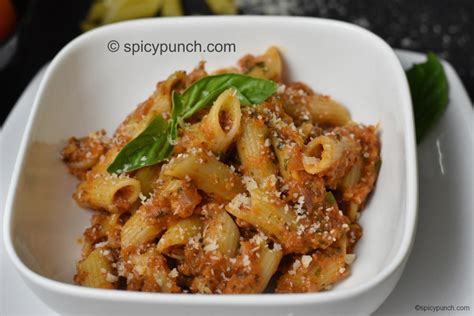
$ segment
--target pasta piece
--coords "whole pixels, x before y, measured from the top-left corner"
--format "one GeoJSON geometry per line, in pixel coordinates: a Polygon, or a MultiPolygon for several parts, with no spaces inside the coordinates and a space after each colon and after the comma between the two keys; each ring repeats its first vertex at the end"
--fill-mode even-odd
{"type": "Polygon", "coordinates": [[[278,163],[279,171],[282,177],[287,181],[291,181],[293,178],[293,170],[298,169],[298,156],[299,156],[296,152],[296,147],[292,146],[285,145],[281,138],[278,137],[278,134],[274,133],[272,135],[272,144],[278,163]]]}
{"type": "Polygon", "coordinates": [[[147,243],[153,240],[160,234],[163,229],[154,224],[149,222],[142,212],[138,211],[132,215],[122,228],[121,235],[121,241],[122,249],[132,246],[138,247],[147,243]]]}
{"type": "Polygon", "coordinates": [[[100,176],[105,176],[109,175],[107,171],[108,166],[112,163],[120,151],[120,147],[116,145],[112,145],[108,151],[103,155],[100,157],[98,162],[86,176],[86,179],[88,179],[100,176]]]}
{"type": "Polygon", "coordinates": [[[134,176],[134,178],[140,182],[141,193],[146,196],[148,196],[153,190],[155,186],[159,176],[161,169],[161,165],[152,165],[154,166],[149,166],[139,169],[134,176]]]}
{"type": "Polygon", "coordinates": [[[169,199],[170,204],[173,214],[178,216],[184,218],[188,217],[192,215],[195,208],[200,203],[202,199],[195,186],[191,182],[180,180],[175,179],[171,179],[165,183],[160,191],[160,194],[168,199],[169,199]]]}
{"type": "Polygon", "coordinates": [[[353,187],[359,183],[361,176],[362,169],[363,165],[361,156],[359,156],[354,164],[350,170],[344,177],[339,185],[339,189],[346,190],[353,187]]]}
{"type": "Polygon", "coordinates": [[[299,173],[303,170],[302,161],[302,152],[304,144],[303,138],[296,128],[291,118],[283,113],[277,109],[267,111],[269,114],[269,124],[271,128],[271,143],[278,161],[278,165],[281,176],[287,181],[289,181],[300,178],[299,173]]]}
{"type": "Polygon", "coordinates": [[[283,256],[283,251],[280,249],[269,249],[268,245],[264,245],[259,249],[258,254],[258,265],[260,272],[259,278],[256,286],[254,290],[255,293],[262,293],[267,286],[271,278],[276,272],[278,268],[280,262],[283,256]]]}
{"type": "Polygon", "coordinates": [[[348,173],[352,166],[355,162],[360,152],[360,147],[354,140],[349,137],[343,136],[334,136],[321,136],[317,137],[307,144],[304,157],[303,158],[303,164],[305,171],[311,174],[317,174],[320,176],[325,176],[327,181],[326,185],[331,188],[335,189],[344,176],[348,173]]]}
{"type": "Polygon", "coordinates": [[[351,118],[349,111],[343,106],[339,103],[333,100],[329,96],[319,95],[313,95],[309,97],[308,109],[314,122],[320,125],[331,126],[342,126],[350,122],[351,118]]]}
{"type": "Polygon", "coordinates": [[[178,71],[169,76],[166,81],[159,82],[152,96],[140,104],[120,125],[116,131],[112,142],[115,147],[115,155],[107,159],[109,162],[104,169],[104,171],[114,159],[122,147],[126,145],[130,141],[137,136],[159,115],[167,115],[171,110],[171,94],[173,90],[181,91],[185,87],[186,74],[182,71],[178,71]]]}
{"type": "Polygon", "coordinates": [[[177,278],[179,274],[176,269],[170,270],[165,258],[159,254],[155,247],[151,247],[144,254],[131,254],[128,259],[124,264],[125,269],[124,273],[127,277],[127,289],[131,290],[149,292],[178,293],[182,291],[177,284],[177,278]]]}
{"type": "Polygon", "coordinates": [[[349,230],[346,237],[347,241],[347,248],[346,252],[350,254],[354,253],[354,248],[359,239],[362,237],[363,230],[360,224],[356,223],[351,223],[350,226],[349,230]]]}
{"type": "Polygon", "coordinates": [[[120,233],[122,226],[122,222],[120,218],[121,214],[115,213],[110,214],[96,214],[92,217],[91,226],[84,232],[85,240],[84,247],[85,245],[83,254],[87,256],[93,247],[98,247],[98,245],[105,245],[109,248],[115,249],[120,247],[120,233]]]}
{"type": "Polygon", "coordinates": [[[330,288],[335,283],[348,276],[348,270],[345,263],[346,253],[340,249],[334,248],[326,251],[318,251],[310,255],[299,256],[294,260],[292,265],[285,271],[278,281],[276,291],[278,293],[289,293],[316,292],[330,288]]]}
{"type": "Polygon", "coordinates": [[[176,251],[175,247],[183,246],[187,243],[189,239],[201,234],[203,225],[203,222],[198,217],[194,216],[192,217],[186,218],[179,221],[175,224],[168,228],[168,229],[163,235],[160,239],[157,245],[157,250],[161,253],[166,254],[174,258],[182,260],[183,254],[176,251]]]}
{"type": "Polygon", "coordinates": [[[206,227],[203,242],[204,246],[204,250],[211,251],[219,251],[223,255],[229,258],[235,256],[239,245],[240,232],[239,232],[238,228],[229,214],[222,210],[218,210],[211,218],[206,227]]]}
{"type": "Polygon", "coordinates": [[[368,195],[373,189],[380,167],[381,162],[380,153],[380,144],[377,135],[377,126],[363,126],[355,124],[348,124],[345,128],[336,130],[339,133],[345,133],[353,136],[356,141],[360,144],[361,150],[358,159],[350,171],[339,185],[338,189],[342,194],[342,198],[344,202],[352,220],[355,220],[358,213],[364,206],[368,195]]]}
{"type": "Polygon", "coordinates": [[[348,206],[348,210],[346,211],[347,215],[347,216],[351,222],[352,223],[356,222],[360,215],[359,209],[360,211],[360,205],[354,202],[349,202],[348,206]]]}
{"type": "Polygon", "coordinates": [[[91,134],[86,137],[78,139],[74,137],[70,138],[67,144],[61,153],[62,159],[68,167],[70,173],[74,175],[79,179],[85,179],[86,172],[93,168],[98,163],[101,156],[106,152],[108,145],[108,141],[105,137],[105,129],[91,134]]]}
{"type": "Polygon", "coordinates": [[[164,171],[164,175],[182,179],[191,179],[199,189],[209,194],[216,196],[225,200],[230,200],[238,194],[244,191],[244,189],[239,176],[234,172],[225,164],[221,162],[213,156],[205,154],[201,152],[184,154],[172,160],[166,167],[164,171]]]}
{"type": "Polygon", "coordinates": [[[251,191],[251,198],[241,194],[237,196],[226,206],[226,210],[231,214],[240,219],[251,224],[276,240],[287,248],[291,248],[290,237],[291,231],[296,231],[295,223],[296,217],[293,212],[285,211],[284,203],[270,196],[260,189],[257,188],[251,191]]]}
{"type": "Polygon", "coordinates": [[[237,74],[241,73],[240,69],[239,69],[236,67],[228,67],[224,68],[218,69],[213,72],[212,71],[212,75],[223,74],[235,73],[237,74]]]}
{"type": "MultiPolygon", "coordinates": [[[[206,225],[203,230],[204,237],[199,234],[189,239],[184,248],[184,256],[180,263],[178,270],[185,276],[187,276],[189,281],[188,286],[191,292],[196,293],[221,293],[223,287],[230,271],[230,263],[233,258],[225,254],[234,254],[235,242],[238,247],[239,235],[233,236],[233,230],[235,225],[229,215],[221,209],[221,204],[214,203],[210,203],[202,206],[200,211],[207,219],[206,225]]],[[[238,230],[234,231],[238,234],[238,230]]]]}
{"type": "Polygon", "coordinates": [[[309,122],[313,123],[312,118],[307,106],[309,98],[315,94],[314,91],[305,84],[301,82],[292,82],[280,87],[279,92],[279,97],[282,101],[282,105],[284,110],[293,120],[297,126],[299,126],[304,123],[309,122]]]}
{"type": "Polygon", "coordinates": [[[118,278],[114,275],[114,271],[111,263],[107,257],[103,253],[102,249],[95,249],[83,260],[78,263],[77,268],[78,273],[76,275],[74,279],[76,283],[84,286],[96,288],[113,289],[117,287],[117,282],[118,278]]]}
{"type": "Polygon", "coordinates": [[[280,248],[269,249],[266,239],[260,235],[256,235],[251,241],[242,242],[241,247],[241,253],[236,259],[236,263],[233,268],[231,276],[222,293],[231,294],[243,294],[262,293],[267,286],[271,278],[275,273],[283,256],[283,252],[280,248]]]}
{"type": "Polygon", "coordinates": [[[211,108],[207,116],[204,117],[200,125],[200,128],[202,140],[206,147],[215,153],[221,153],[225,152],[233,141],[239,130],[241,118],[240,102],[234,89],[229,89],[220,94],[211,108]]]}
{"type": "Polygon", "coordinates": [[[87,179],[87,180],[79,184],[74,195],[74,198],[80,206],[90,208],[97,210],[105,210],[112,213],[119,213],[128,209],[138,198],[140,191],[140,183],[138,180],[127,177],[122,177],[112,176],[99,176],[87,179]]]}
{"type": "Polygon", "coordinates": [[[277,82],[281,81],[282,73],[282,63],[280,53],[277,48],[272,46],[262,55],[256,57],[251,55],[247,55],[242,58],[239,63],[244,73],[254,77],[272,80],[277,82]]]}
{"type": "Polygon", "coordinates": [[[243,116],[242,125],[242,133],[237,142],[237,147],[238,153],[241,163],[241,167],[245,175],[252,177],[261,186],[263,185],[265,180],[272,176],[274,177],[277,173],[277,169],[272,160],[271,151],[270,147],[271,143],[269,138],[269,132],[263,120],[251,116],[247,114],[243,116]]]}
{"type": "Polygon", "coordinates": [[[181,71],[177,71],[164,81],[158,83],[156,89],[151,97],[139,105],[124,121],[117,129],[114,135],[113,143],[120,149],[137,136],[146,128],[157,115],[162,115],[171,111],[171,94],[173,90],[179,90],[183,88],[186,77],[185,72],[181,71]]]}

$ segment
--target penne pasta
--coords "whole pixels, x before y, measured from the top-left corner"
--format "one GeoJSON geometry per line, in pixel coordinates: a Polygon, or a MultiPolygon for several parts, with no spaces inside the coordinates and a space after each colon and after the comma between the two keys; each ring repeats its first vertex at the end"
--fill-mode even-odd
{"type": "Polygon", "coordinates": [[[303,158],[303,166],[306,172],[312,174],[316,174],[327,177],[328,186],[335,189],[338,184],[349,171],[357,159],[360,152],[360,147],[354,140],[349,137],[343,136],[327,136],[323,135],[315,138],[310,142],[306,146],[303,158]]]}
{"type": "Polygon", "coordinates": [[[278,281],[276,293],[290,293],[315,292],[330,289],[331,285],[339,281],[348,276],[348,268],[346,265],[346,256],[345,252],[339,249],[331,249],[327,251],[316,252],[311,255],[306,255],[298,257],[281,277],[278,281]]]}
{"type": "MultiPolygon", "coordinates": [[[[158,83],[152,95],[132,111],[118,127],[110,141],[105,138],[105,131],[100,131],[83,138],[71,138],[62,152],[62,157],[70,172],[80,180],[73,197],[78,204],[94,211],[90,225],[83,233],[84,240],[81,258],[77,263],[74,281],[83,286],[147,292],[216,294],[292,293],[324,291],[349,276],[350,265],[355,259],[355,246],[363,234],[358,219],[375,184],[381,163],[378,126],[367,126],[353,122],[347,109],[329,97],[315,92],[306,83],[283,81],[283,64],[279,50],[271,46],[261,55],[247,55],[239,60],[238,66],[207,72],[203,60],[189,73],[177,71],[158,83]]],[[[175,1],[163,1],[163,10],[176,11],[175,1]]]]}
{"type": "Polygon", "coordinates": [[[100,176],[86,180],[79,185],[74,195],[74,199],[78,202],[79,205],[97,210],[105,210],[112,213],[119,213],[129,208],[138,198],[140,191],[140,183],[138,180],[127,177],[114,177],[110,176],[100,176]]]}
{"type": "Polygon", "coordinates": [[[218,160],[213,155],[209,155],[201,152],[185,154],[176,158],[169,163],[164,171],[165,175],[184,180],[188,179],[192,180],[199,189],[207,193],[218,197],[224,200],[230,200],[235,196],[244,190],[240,177],[226,165],[218,160]]]}
{"type": "Polygon", "coordinates": [[[236,143],[239,157],[244,174],[253,178],[259,185],[263,185],[264,181],[277,174],[277,170],[272,158],[271,144],[269,136],[269,131],[263,120],[257,118],[247,114],[243,116],[242,125],[242,132],[236,143]]]}
{"type": "Polygon", "coordinates": [[[124,265],[124,273],[127,277],[127,289],[136,291],[153,292],[176,293],[182,291],[177,284],[177,273],[176,269],[171,270],[168,265],[165,258],[159,254],[156,248],[152,247],[142,254],[136,254],[134,253],[130,255],[124,265]]]}
{"type": "Polygon", "coordinates": [[[182,259],[182,253],[176,252],[178,251],[173,251],[175,247],[184,246],[188,241],[190,239],[202,233],[203,223],[198,217],[191,217],[182,219],[175,224],[169,227],[167,231],[163,235],[160,239],[157,245],[157,249],[159,253],[165,254],[177,259],[182,259]]]}
{"type": "Polygon", "coordinates": [[[313,121],[319,125],[342,126],[350,122],[351,118],[350,114],[346,108],[337,102],[333,100],[328,96],[320,95],[311,95],[309,99],[307,106],[313,121]]]}
{"type": "Polygon", "coordinates": [[[282,73],[282,64],[281,57],[279,51],[276,47],[270,47],[263,55],[255,57],[251,55],[247,55],[240,60],[239,63],[244,73],[254,77],[268,79],[273,80],[278,82],[281,81],[282,73]]]}
{"type": "Polygon", "coordinates": [[[271,250],[265,237],[258,234],[251,239],[241,244],[241,253],[236,259],[236,263],[233,268],[232,276],[228,281],[222,293],[236,293],[245,294],[260,293],[264,292],[271,278],[277,270],[284,253],[278,246],[271,250]]]}
{"type": "Polygon", "coordinates": [[[206,226],[203,238],[203,249],[210,251],[219,251],[223,256],[230,257],[234,257],[238,249],[239,243],[240,233],[236,225],[230,215],[223,210],[219,210],[210,219],[206,226]]]}
{"type": "Polygon", "coordinates": [[[255,189],[251,191],[251,198],[241,194],[235,197],[226,207],[227,211],[234,216],[246,222],[251,224],[273,238],[286,247],[291,248],[288,235],[293,231],[296,231],[295,218],[294,213],[285,210],[283,203],[273,198],[263,191],[259,189],[255,189]]]}
{"type": "Polygon", "coordinates": [[[214,103],[209,112],[202,120],[199,126],[199,130],[202,141],[203,144],[212,151],[217,154],[225,152],[233,141],[240,127],[241,115],[240,103],[234,89],[228,89],[221,94],[214,103]]]}
{"type": "Polygon", "coordinates": [[[141,192],[143,195],[148,196],[153,190],[156,185],[156,181],[158,180],[161,169],[161,165],[155,165],[153,166],[149,166],[138,170],[136,173],[133,178],[139,181],[140,182],[140,186],[141,192]]]}
{"type": "Polygon", "coordinates": [[[83,260],[78,263],[77,268],[78,272],[75,277],[75,282],[81,285],[88,287],[108,289],[112,289],[117,287],[117,277],[114,273],[110,260],[102,253],[104,253],[102,249],[95,249],[83,260]]]}
{"type": "Polygon", "coordinates": [[[157,237],[161,232],[163,230],[152,223],[150,223],[142,213],[138,211],[130,217],[123,227],[121,233],[121,242],[122,248],[126,249],[131,246],[138,247],[147,243],[151,241],[157,237]]]}
{"type": "Polygon", "coordinates": [[[267,286],[271,278],[277,270],[281,260],[283,256],[283,251],[280,249],[269,249],[268,245],[264,245],[259,248],[258,254],[258,267],[260,272],[258,280],[254,290],[255,293],[262,293],[267,286]]]}

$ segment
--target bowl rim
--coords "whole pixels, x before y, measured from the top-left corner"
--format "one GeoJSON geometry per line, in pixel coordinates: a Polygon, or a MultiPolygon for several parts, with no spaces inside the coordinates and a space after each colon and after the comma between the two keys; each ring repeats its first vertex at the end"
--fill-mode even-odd
{"type": "Polygon", "coordinates": [[[122,22],[104,26],[81,35],[71,41],[56,55],[46,71],[40,85],[25,129],[9,187],[4,218],[3,236],[6,252],[16,268],[25,279],[42,288],[61,294],[88,299],[98,299],[106,301],[119,301],[135,303],[153,303],[199,305],[213,305],[217,306],[228,305],[266,306],[270,305],[299,305],[323,303],[329,303],[358,296],[377,286],[402,267],[409,255],[414,240],[417,218],[418,192],[415,132],[411,98],[407,80],[402,67],[392,48],[383,40],[373,33],[359,26],[346,22],[320,18],[306,17],[268,16],[202,16],[192,17],[149,18],[122,22]],[[224,24],[230,21],[241,23],[252,23],[265,21],[265,23],[306,24],[312,26],[326,26],[354,31],[370,39],[377,48],[386,56],[400,89],[404,122],[404,130],[406,173],[406,193],[404,233],[399,247],[393,259],[378,273],[366,282],[350,288],[333,291],[310,293],[280,294],[222,294],[218,295],[151,293],[127,291],[117,291],[89,288],[50,279],[31,270],[20,258],[15,249],[12,233],[13,215],[16,193],[27,150],[31,142],[32,127],[35,121],[41,98],[51,75],[63,58],[95,36],[111,31],[134,26],[164,24],[192,24],[208,21],[224,24]]]}

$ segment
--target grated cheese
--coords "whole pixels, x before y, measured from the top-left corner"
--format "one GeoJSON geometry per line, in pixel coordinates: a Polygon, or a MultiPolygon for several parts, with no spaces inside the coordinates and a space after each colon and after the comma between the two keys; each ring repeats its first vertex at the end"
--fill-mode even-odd
{"type": "Polygon", "coordinates": [[[307,255],[303,255],[301,259],[302,264],[304,268],[308,268],[308,267],[312,261],[313,260],[311,256],[307,255]]]}

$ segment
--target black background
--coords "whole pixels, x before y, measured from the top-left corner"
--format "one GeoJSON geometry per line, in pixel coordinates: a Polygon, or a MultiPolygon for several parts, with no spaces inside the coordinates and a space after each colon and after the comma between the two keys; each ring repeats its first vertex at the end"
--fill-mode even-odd
{"type": "MultiPolygon", "coordinates": [[[[355,23],[369,29],[383,38],[393,47],[414,50],[423,52],[432,51],[449,61],[457,71],[472,99],[474,95],[474,46],[473,42],[474,18],[474,0],[395,0],[391,1],[373,0],[306,0],[290,1],[268,0],[238,0],[241,14],[277,14],[300,15],[330,18],[355,23]]],[[[37,71],[47,62],[68,42],[81,33],[79,24],[87,13],[91,1],[40,0],[20,1],[13,1],[20,17],[19,23],[15,33],[6,43],[0,44],[0,57],[8,61],[0,68],[0,102],[1,110],[0,123],[2,123],[25,87],[37,71]]],[[[203,0],[183,0],[185,14],[211,14],[203,0]]]]}

